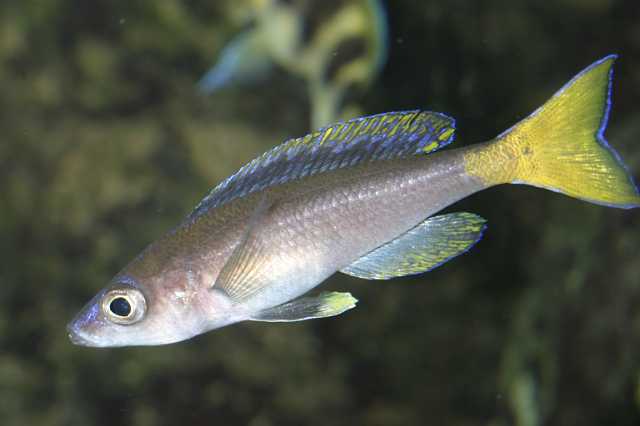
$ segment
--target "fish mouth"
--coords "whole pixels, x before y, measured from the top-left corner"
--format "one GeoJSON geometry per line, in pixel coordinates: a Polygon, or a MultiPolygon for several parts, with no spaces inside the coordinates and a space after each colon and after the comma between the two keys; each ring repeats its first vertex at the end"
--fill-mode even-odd
{"type": "Polygon", "coordinates": [[[69,323],[67,327],[68,336],[71,342],[76,345],[88,347],[96,347],[100,345],[97,345],[87,337],[80,331],[75,328],[73,323],[69,323]]]}

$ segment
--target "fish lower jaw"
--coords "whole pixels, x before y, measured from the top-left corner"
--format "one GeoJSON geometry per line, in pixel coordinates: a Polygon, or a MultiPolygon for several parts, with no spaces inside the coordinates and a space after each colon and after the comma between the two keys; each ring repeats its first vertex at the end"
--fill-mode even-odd
{"type": "Polygon", "coordinates": [[[90,340],[86,338],[80,334],[71,330],[68,330],[68,336],[71,342],[75,345],[89,347],[95,347],[100,346],[95,344],[90,340]]]}
{"type": "Polygon", "coordinates": [[[106,342],[99,339],[93,339],[91,338],[81,330],[77,329],[70,323],[67,327],[67,333],[70,340],[74,345],[86,347],[107,347],[114,346],[106,342]]]}

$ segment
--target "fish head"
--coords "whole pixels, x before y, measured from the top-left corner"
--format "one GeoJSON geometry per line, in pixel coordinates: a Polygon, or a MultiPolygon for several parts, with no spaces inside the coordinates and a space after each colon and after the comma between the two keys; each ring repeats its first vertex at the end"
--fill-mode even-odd
{"type": "Polygon", "coordinates": [[[139,346],[168,344],[181,341],[226,324],[226,306],[222,306],[225,302],[219,293],[208,290],[189,289],[188,275],[177,271],[141,280],[137,280],[130,276],[117,276],[110,284],[95,295],[67,326],[69,337],[72,343],[83,346],[104,347],[139,346]]]}

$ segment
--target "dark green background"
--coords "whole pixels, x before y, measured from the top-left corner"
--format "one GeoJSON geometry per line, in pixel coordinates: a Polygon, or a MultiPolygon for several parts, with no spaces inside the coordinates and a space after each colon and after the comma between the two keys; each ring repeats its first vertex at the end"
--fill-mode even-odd
{"type": "MultiPolygon", "coordinates": [[[[501,187],[482,192],[454,207],[479,213],[490,221],[485,238],[473,251],[428,274],[405,280],[369,282],[336,275],[322,288],[352,291],[361,301],[356,309],[338,318],[294,324],[239,324],[167,347],[100,349],[75,347],[67,340],[65,324],[131,257],[179,221],[214,184],[265,149],[308,130],[308,106],[304,83],[280,70],[265,84],[246,90],[228,90],[206,99],[195,94],[194,85],[237,29],[238,1],[116,0],[4,0],[0,6],[0,424],[5,425],[414,425],[638,425],[640,414],[640,212],[608,209],[529,187],[501,187]]],[[[380,78],[361,101],[366,113],[422,107],[448,113],[458,119],[458,145],[489,139],[532,111],[579,70],[606,54],[617,53],[613,111],[607,136],[638,178],[640,170],[640,2],[607,0],[517,1],[396,1],[387,2],[390,27],[390,58],[380,78]]]]}

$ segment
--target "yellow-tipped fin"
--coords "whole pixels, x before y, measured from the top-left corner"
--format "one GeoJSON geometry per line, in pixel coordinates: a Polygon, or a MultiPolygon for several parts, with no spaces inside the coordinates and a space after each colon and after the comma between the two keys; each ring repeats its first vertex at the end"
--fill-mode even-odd
{"type": "Polygon", "coordinates": [[[609,115],[612,66],[616,56],[610,55],[596,62],[577,75],[540,108],[531,115],[499,136],[494,143],[467,159],[467,171],[489,183],[521,183],[554,190],[576,198],[603,205],[621,208],[631,208],[640,206],[640,197],[634,183],[617,154],[607,143],[603,135],[609,115]],[[505,167],[492,167],[485,164],[492,159],[501,159],[505,167]]]}
{"type": "Polygon", "coordinates": [[[356,306],[357,300],[350,293],[336,292],[325,292],[316,296],[304,297],[270,308],[261,311],[251,316],[250,319],[255,321],[278,322],[291,322],[335,316],[353,308],[356,306]]]}

